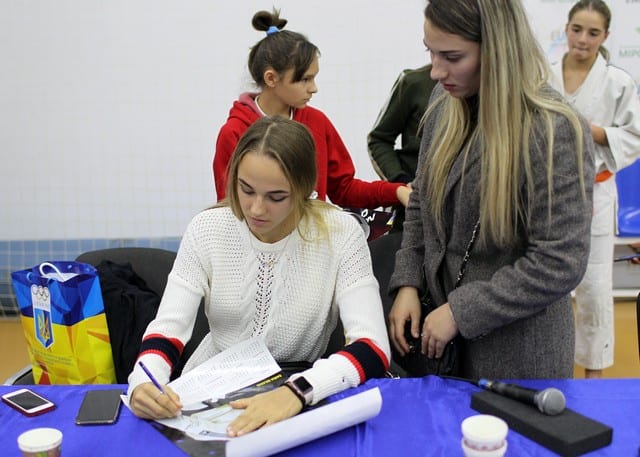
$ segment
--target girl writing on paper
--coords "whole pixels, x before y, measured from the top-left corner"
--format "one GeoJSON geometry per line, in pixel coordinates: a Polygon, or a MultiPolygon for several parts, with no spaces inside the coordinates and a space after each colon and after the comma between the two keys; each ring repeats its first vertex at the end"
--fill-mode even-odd
{"type": "Polygon", "coordinates": [[[249,71],[258,89],[259,93],[243,93],[231,108],[227,122],[221,128],[217,139],[213,165],[213,172],[218,201],[225,197],[227,185],[227,168],[239,138],[249,125],[264,116],[279,116],[295,120],[307,126],[315,140],[318,179],[314,189],[322,200],[329,198],[333,203],[342,207],[373,208],[401,203],[406,206],[411,188],[402,183],[393,183],[385,181],[365,182],[354,177],[355,169],[349,153],[337,131],[325,114],[309,105],[309,101],[318,90],[315,79],[319,71],[319,49],[301,34],[283,29],[288,21],[279,17],[279,12],[260,11],[254,15],[252,22],[254,28],[267,34],[251,50],[248,61],[249,71]]]}
{"type": "Polygon", "coordinates": [[[552,84],[590,122],[590,131],[596,146],[595,162],[596,172],[593,197],[594,204],[589,261],[585,276],[575,291],[576,311],[576,347],[575,362],[585,368],[585,378],[601,377],[602,369],[612,365],[614,352],[613,279],[614,225],[617,194],[615,173],[634,162],[640,154],[640,102],[635,81],[624,71],[608,63],[608,53],[602,45],[609,35],[611,16],[608,6],[601,0],[580,0],[571,8],[565,29],[568,46],[568,51],[559,62],[552,64],[552,84]]]}
{"type": "Polygon", "coordinates": [[[567,378],[573,376],[574,322],[569,292],[580,282],[587,263],[592,206],[593,144],[586,124],[547,83],[548,66],[531,29],[521,0],[430,0],[426,8],[423,41],[431,56],[432,78],[439,80],[426,113],[418,166],[390,288],[397,293],[389,318],[391,341],[402,356],[410,350],[404,334],[405,323],[410,320],[412,337],[421,340],[421,350],[429,357],[440,357],[446,344],[459,333],[462,337],[462,376],[469,378],[567,378]],[[427,289],[437,307],[422,320],[420,316],[420,296],[427,289]],[[475,233],[477,237],[467,260],[463,259],[475,233]],[[461,283],[455,287],[463,263],[467,265],[461,283]]]}
{"type": "MultiPolygon", "coordinates": [[[[156,317],[149,325],[144,335],[139,358],[161,384],[166,384],[184,346],[189,341],[200,302],[204,298],[210,331],[184,367],[185,372],[234,344],[252,337],[261,337],[277,362],[314,361],[312,368],[292,376],[284,386],[263,394],[232,402],[231,406],[247,410],[230,424],[228,435],[238,436],[260,427],[295,415],[307,404],[313,404],[330,395],[360,384],[370,377],[382,377],[389,366],[389,348],[380,296],[363,230],[351,215],[312,197],[317,177],[314,142],[306,127],[299,123],[278,116],[260,118],[249,127],[239,141],[230,163],[226,201],[195,216],[184,235],[156,317]],[[348,346],[326,359],[321,359],[339,316],[344,326],[348,346]]],[[[166,395],[151,382],[138,363],[129,378],[129,393],[133,412],[140,417],[154,419],[174,416],[180,412],[180,400],[167,386],[166,395]]]]}

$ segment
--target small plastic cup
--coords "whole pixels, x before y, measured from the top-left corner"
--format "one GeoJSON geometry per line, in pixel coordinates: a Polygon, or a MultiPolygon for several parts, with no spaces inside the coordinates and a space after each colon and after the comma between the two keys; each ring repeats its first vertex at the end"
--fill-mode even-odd
{"type": "Polygon", "coordinates": [[[461,444],[466,457],[501,457],[506,453],[507,443],[506,438],[508,430],[508,426],[505,421],[495,416],[489,415],[475,415],[467,418],[462,422],[461,427],[463,436],[461,444]]]}
{"type": "Polygon", "coordinates": [[[63,435],[61,431],[54,428],[37,428],[25,432],[20,435],[17,440],[19,449],[21,450],[23,457],[61,457],[61,446],[63,435]]]}

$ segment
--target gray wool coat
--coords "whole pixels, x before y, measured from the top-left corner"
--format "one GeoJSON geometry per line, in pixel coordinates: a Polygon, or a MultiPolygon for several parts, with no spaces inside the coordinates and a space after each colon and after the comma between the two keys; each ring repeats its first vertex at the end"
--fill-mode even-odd
{"type": "MultiPolygon", "coordinates": [[[[535,187],[531,214],[519,231],[517,242],[508,248],[500,248],[491,243],[475,242],[461,286],[452,289],[475,224],[479,217],[480,149],[473,146],[467,161],[464,177],[462,153],[454,164],[448,179],[445,203],[445,227],[437,227],[424,201],[423,193],[429,174],[418,172],[406,214],[402,244],[396,255],[396,266],[388,287],[392,294],[401,286],[414,286],[424,291],[424,281],[437,304],[450,303],[454,318],[464,339],[463,376],[472,378],[515,379],[540,378],[570,378],[573,374],[574,342],[574,320],[570,294],[584,275],[588,258],[592,209],[593,157],[594,145],[586,121],[583,125],[585,198],[579,183],[575,136],[567,119],[556,115],[554,134],[554,166],[551,207],[548,203],[546,139],[539,134],[530,142],[534,171],[535,187]]],[[[436,111],[424,127],[418,170],[422,169],[435,121],[440,116],[436,111]]]]}

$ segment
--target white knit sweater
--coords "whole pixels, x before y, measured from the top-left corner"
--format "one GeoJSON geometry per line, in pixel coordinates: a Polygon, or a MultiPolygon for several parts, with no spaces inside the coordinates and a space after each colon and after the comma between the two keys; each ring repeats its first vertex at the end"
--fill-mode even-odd
{"type": "MultiPolygon", "coordinates": [[[[362,374],[347,356],[337,354],[318,360],[325,350],[339,315],[344,326],[347,343],[366,338],[372,342],[384,364],[388,365],[390,352],[377,281],[373,275],[369,250],[362,230],[352,216],[337,209],[323,211],[330,237],[318,240],[318,229],[313,223],[304,231],[304,240],[296,230],[279,242],[271,244],[261,242],[251,234],[245,222],[237,219],[229,208],[215,208],[200,213],[190,223],[184,235],[155,320],[147,327],[144,339],[154,335],[177,340],[184,345],[190,338],[198,307],[204,296],[210,331],[185,366],[185,372],[235,343],[259,335],[277,361],[316,361],[304,375],[314,388],[313,403],[363,381],[362,374]]],[[[167,358],[155,351],[142,351],[141,358],[162,384],[169,381],[171,366],[167,358]]],[[[148,379],[137,363],[129,378],[129,392],[148,379]]]]}

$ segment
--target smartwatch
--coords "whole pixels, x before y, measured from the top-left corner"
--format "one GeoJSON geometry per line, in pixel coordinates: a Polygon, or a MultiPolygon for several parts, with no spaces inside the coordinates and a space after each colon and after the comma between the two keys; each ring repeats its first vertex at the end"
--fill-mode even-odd
{"type": "Polygon", "coordinates": [[[288,379],[283,385],[287,387],[299,398],[303,405],[303,407],[309,405],[312,400],[313,396],[313,388],[311,384],[302,376],[292,379],[288,379]]]}

